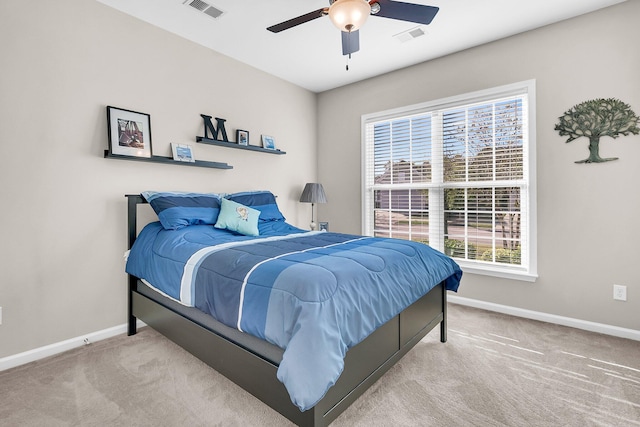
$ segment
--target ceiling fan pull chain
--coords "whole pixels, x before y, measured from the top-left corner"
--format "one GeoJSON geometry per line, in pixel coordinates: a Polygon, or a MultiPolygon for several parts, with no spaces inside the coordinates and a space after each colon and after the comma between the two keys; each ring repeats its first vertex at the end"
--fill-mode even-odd
{"type": "Polygon", "coordinates": [[[347,58],[346,65],[346,71],[349,71],[349,61],[351,58],[351,53],[349,53],[347,58]]]}

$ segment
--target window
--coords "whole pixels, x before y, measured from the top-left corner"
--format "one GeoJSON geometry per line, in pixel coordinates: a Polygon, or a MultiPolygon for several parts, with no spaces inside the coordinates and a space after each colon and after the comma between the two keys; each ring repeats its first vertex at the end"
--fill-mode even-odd
{"type": "Polygon", "coordinates": [[[363,116],[363,234],[407,239],[426,243],[456,259],[465,271],[535,281],[536,273],[535,206],[535,81],[520,83],[390,111],[363,116]]]}

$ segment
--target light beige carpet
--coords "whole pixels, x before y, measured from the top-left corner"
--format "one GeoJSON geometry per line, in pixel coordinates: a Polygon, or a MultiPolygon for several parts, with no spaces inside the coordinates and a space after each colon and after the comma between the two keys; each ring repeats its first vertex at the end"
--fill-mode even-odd
{"type": "MultiPolygon", "coordinates": [[[[640,343],[451,304],[449,308],[449,338],[446,344],[440,343],[437,330],[433,331],[331,425],[340,426],[640,426],[640,343]]],[[[148,327],[132,337],[120,336],[0,373],[0,426],[288,426],[292,423],[148,327]]]]}

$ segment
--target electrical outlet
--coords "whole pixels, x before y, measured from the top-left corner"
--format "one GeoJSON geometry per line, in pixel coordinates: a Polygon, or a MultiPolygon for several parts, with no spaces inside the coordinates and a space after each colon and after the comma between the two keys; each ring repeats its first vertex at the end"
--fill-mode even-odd
{"type": "Polygon", "coordinates": [[[615,285],[614,283],[613,288],[613,296],[614,300],[626,301],[627,299],[627,287],[623,285],[615,285]]]}

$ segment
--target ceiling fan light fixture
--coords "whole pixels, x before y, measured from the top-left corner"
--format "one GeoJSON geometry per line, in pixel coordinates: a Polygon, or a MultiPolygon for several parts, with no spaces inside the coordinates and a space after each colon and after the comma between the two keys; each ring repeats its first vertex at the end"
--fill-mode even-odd
{"type": "Polygon", "coordinates": [[[371,8],[369,4],[366,0],[336,0],[329,8],[328,14],[334,25],[343,32],[350,32],[358,30],[366,21],[371,12],[371,8]]]}

